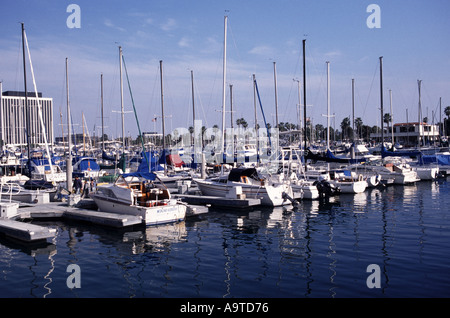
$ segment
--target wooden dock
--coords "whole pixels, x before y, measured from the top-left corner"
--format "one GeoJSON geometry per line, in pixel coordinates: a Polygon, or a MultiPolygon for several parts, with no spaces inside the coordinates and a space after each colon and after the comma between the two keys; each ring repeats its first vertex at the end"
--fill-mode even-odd
{"type": "Polygon", "coordinates": [[[181,194],[175,195],[174,196],[178,197],[183,201],[190,204],[199,205],[208,205],[221,207],[240,208],[248,208],[260,205],[262,200],[258,199],[248,199],[250,198],[242,199],[232,199],[223,197],[207,196],[181,194]]]}

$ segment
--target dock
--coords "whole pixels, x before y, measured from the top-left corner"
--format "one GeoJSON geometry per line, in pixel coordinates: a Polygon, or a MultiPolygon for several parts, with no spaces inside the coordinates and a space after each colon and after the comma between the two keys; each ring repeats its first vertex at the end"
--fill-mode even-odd
{"type": "Polygon", "coordinates": [[[56,229],[49,228],[28,223],[16,221],[11,219],[0,219],[0,231],[6,235],[22,241],[36,241],[45,240],[49,238],[53,238],[56,234],[56,229]]]}
{"type": "Polygon", "coordinates": [[[90,222],[90,223],[118,228],[134,225],[142,224],[142,217],[137,216],[113,213],[101,212],[94,210],[78,208],[69,206],[63,203],[50,203],[46,204],[40,204],[38,209],[35,207],[21,207],[18,212],[21,219],[25,219],[32,218],[30,219],[43,218],[64,218],[73,220],[90,222]]]}
{"type": "MultiPolygon", "coordinates": [[[[66,203],[60,202],[53,202],[37,204],[15,203],[1,203],[0,226],[0,232],[7,236],[23,241],[30,242],[40,241],[52,238],[56,235],[56,229],[46,227],[28,223],[23,221],[29,219],[46,219],[59,218],[71,220],[88,222],[93,224],[117,228],[122,228],[131,226],[144,224],[142,217],[133,215],[112,213],[105,212],[92,209],[92,203],[88,200],[77,206],[70,206],[66,203]],[[90,209],[83,207],[91,207],[90,209]]],[[[186,217],[191,217],[206,213],[210,210],[206,206],[186,204],[187,208],[186,217]]]]}

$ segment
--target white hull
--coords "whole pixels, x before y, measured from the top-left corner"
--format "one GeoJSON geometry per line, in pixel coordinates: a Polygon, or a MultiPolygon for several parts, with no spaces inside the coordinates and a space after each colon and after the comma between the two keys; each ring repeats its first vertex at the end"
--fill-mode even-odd
{"type": "Polygon", "coordinates": [[[38,190],[32,190],[22,189],[18,190],[17,188],[13,188],[12,191],[5,188],[2,189],[1,200],[6,201],[12,200],[21,202],[26,203],[49,203],[52,195],[54,197],[55,192],[46,191],[38,190]]]}
{"type": "Polygon", "coordinates": [[[152,225],[177,222],[185,219],[186,211],[186,206],[177,203],[176,200],[171,200],[168,205],[163,205],[150,207],[146,207],[122,203],[117,200],[114,200],[102,197],[97,194],[90,195],[97,205],[99,211],[122,214],[127,214],[141,217],[143,221],[146,225],[152,225]]]}
{"type": "Polygon", "coordinates": [[[413,167],[413,170],[417,173],[418,177],[422,180],[432,180],[436,179],[439,173],[439,168],[437,167],[424,167],[420,166],[422,167],[413,167]]]}
{"type": "Polygon", "coordinates": [[[52,173],[54,174],[48,173],[32,173],[32,179],[33,179],[37,180],[42,179],[48,182],[58,182],[56,183],[62,182],[66,182],[67,180],[67,176],[65,172],[59,172],[57,173],[52,173]]]}
{"type": "Polygon", "coordinates": [[[380,184],[381,176],[377,175],[371,175],[369,176],[365,176],[365,180],[367,183],[367,187],[375,187],[379,185],[380,184]]]}
{"type": "Polygon", "coordinates": [[[365,191],[367,186],[367,182],[365,181],[330,181],[330,183],[334,183],[337,188],[339,189],[341,193],[353,193],[353,194],[357,193],[361,193],[365,191]]]}
{"type": "Polygon", "coordinates": [[[290,204],[292,203],[288,200],[283,199],[283,192],[292,197],[292,188],[281,185],[275,186],[260,186],[237,182],[230,182],[224,183],[205,180],[194,179],[203,195],[208,196],[226,197],[232,188],[238,186],[242,186],[242,193],[245,194],[246,198],[259,199],[261,200],[261,205],[270,206],[278,206],[290,204]]]}
{"type": "Polygon", "coordinates": [[[316,186],[308,184],[291,184],[294,193],[299,192],[303,193],[302,194],[302,199],[310,200],[314,200],[319,198],[319,192],[316,186]]]}
{"type": "Polygon", "coordinates": [[[387,167],[385,166],[368,166],[363,169],[369,169],[373,172],[381,176],[381,182],[390,184],[391,182],[394,184],[407,184],[414,183],[421,180],[419,179],[417,172],[408,167],[394,166],[387,167]]]}
{"type": "Polygon", "coordinates": [[[406,171],[402,173],[396,173],[392,175],[389,176],[394,177],[394,184],[407,184],[414,183],[418,181],[420,181],[420,179],[417,174],[413,171],[406,171]]]}

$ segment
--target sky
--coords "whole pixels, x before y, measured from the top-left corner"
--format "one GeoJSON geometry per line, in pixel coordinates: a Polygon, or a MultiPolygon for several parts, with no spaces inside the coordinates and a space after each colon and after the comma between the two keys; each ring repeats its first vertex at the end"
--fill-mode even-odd
{"type": "MultiPolygon", "coordinates": [[[[299,85],[303,105],[303,56],[302,41],[306,39],[306,78],[307,116],[316,124],[327,125],[327,60],[330,68],[330,113],[336,116],[329,123],[338,128],[343,118],[352,115],[352,78],[355,83],[355,118],[360,117],[365,125],[380,125],[380,57],[383,56],[383,105],[386,113],[392,104],[394,122],[416,121],[418,117],[418,80],[422,80],[421,89],[422,116],[439,121],[439,102],[441,97],[443,111],[450,103],[450,2],[446,0],[368,0],[319,0],[315,1],[293,0],[207,0],[123,1],[1,0],[0,75],[4,90],[24,90],[20,22],[24,23],[38,90],[45,97],[52,97],[54,104],[54,134],[60,136],[67,120],[65,62],[68,58],[69,98],[75,133],[81,133],[83,114],[89,135],[101,134],[101,74],[103,74],[103,99],[105,131],[110,137],[120,137],[122,133],[119,68],[119,46],[122,47],[133,98],[141,131],[161,131],[161,94],[160,61],[162,61],[166,134],[178,127],[192,127],[193,113],[191,83],[191,71],[193,72],[195,116],[207,127],[221,126],[222,115],[224,19],[227,15],[226,126],[230,126],[230,84],[232,88],[233,119],[245,118],[251,127],[254,122],[254,97],[252,76],[255,75],[266,120],[274,126],[276,114],[274,72],[276,67],[278,111],[278,121],[298,124],[299,85]],[[67,9],[71,3],[79,6],[79,19],[72,20],[74,11],[67,9]],[[371,3],[379,6],[378,13],[367,9],[371,3]],[[79,21],[79,28],[69,28],[70,22],[79,21]],[[367,21],[379,23],[379,27],[370,28],[367,21]]],[[[129,86],[123,69],[123,82],[125,117],[125,135],[135,138],[138,132],[129,86]]],[[[27,87],[32,90],[31,74],[28,69],[27,87]]],[[[258,104],[258,123],[262,123],[263,117],[258,104]]]]}

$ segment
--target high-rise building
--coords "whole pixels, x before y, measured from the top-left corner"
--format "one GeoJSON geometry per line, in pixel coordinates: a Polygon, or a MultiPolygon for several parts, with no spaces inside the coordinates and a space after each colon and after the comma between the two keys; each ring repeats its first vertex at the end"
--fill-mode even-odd
{"type": "Polygon", "coordinates": [[[2,145],[21,146],[27,146],[27,126],[29,130],[30,144],[32,147],[45,144],[45,134],[48,144],[52,144],[54,139],[53,124],[53,99],[42,97],[42,93],[38,92],[38,96],[34,93],[27,92],[27,107],[25,107],[25,92],[15,91],[10,91],[2,92],[0,83],[0,111],[0,140],[2,145]],[[41,106],[42,124],[39,115],[39,104],[41,106]]]}

